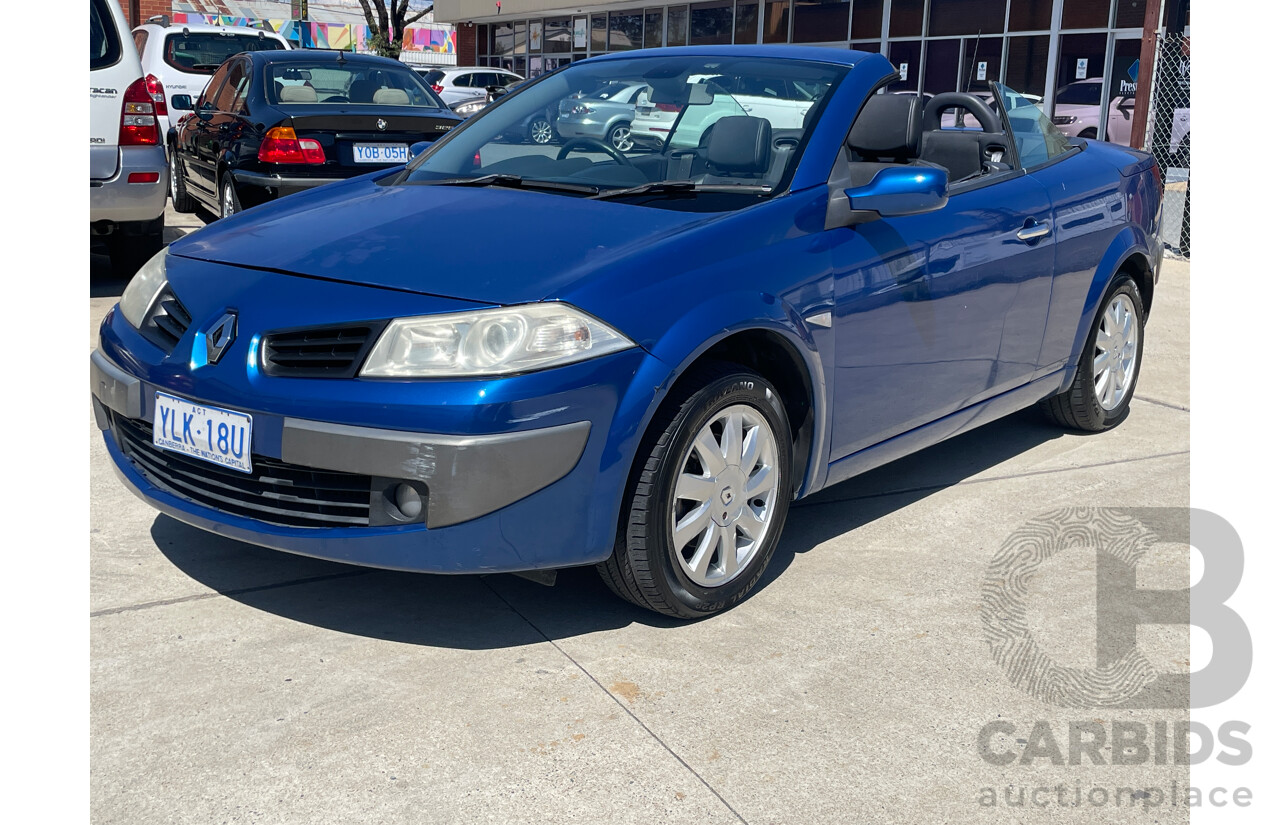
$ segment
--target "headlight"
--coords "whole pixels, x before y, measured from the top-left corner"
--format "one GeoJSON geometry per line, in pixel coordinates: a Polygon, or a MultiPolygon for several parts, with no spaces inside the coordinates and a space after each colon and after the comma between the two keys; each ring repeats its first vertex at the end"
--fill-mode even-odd
{"type": "Polygon", "coordinates": [[[633,347],[634,343],[607,325],[564,303],[542,303],[469,312],[396,319],[391,322],[381,335],[360,372],[363,377],[453,377],[512,374],[568,364],[633,347]]]}
{"type": "Polygon", "coordinates": [[[1078,118],[1074,116],[1065,115],[1067,116],[1054,116],[1051,121],[1056,125],[1068,125],[1077,122],[1078,118]]]}
{"type": "Polygon", "coordinates": [[[462,104],[453,109],[457,115],[468,116],[480,111],[487,105],[487,101],[478,100],[462,104]]]}
{"type": "Polygon", "coordinates": [[[166,272],[166,263],[167,249],[162,249],[147,262],[135,275],[126,287],[119,302],[120,310],[126,320],[136,328],[140,328],[157,296],[167,283],[166,272]]]}

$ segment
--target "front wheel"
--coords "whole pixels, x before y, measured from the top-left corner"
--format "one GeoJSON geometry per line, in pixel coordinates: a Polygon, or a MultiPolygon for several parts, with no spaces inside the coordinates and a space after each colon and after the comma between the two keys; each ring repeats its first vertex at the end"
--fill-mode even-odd
{"type": "Polygon", "coordinates": [[[756,586],[777,545],[791,501],[791,434],[786,413],[776,389],[760,375],[735,365],[713,365],[691,375],[683,385],[696,388],[677,404],[670,404],[657,416],[643,445],[638,474],[633,477],[614,554],[598,568],[613,592],[643,607],[678,618],[691,619],[715,614],[741,601],[756,586]]]}
{"type": "Polygon", "coordinates": [[[1041,402],[1041,408],[1052,420],[1063,426],[1089,432],[1099,432],[1115,426],[1126,416],[1136,385],[1142,358],[1144,338],[1144,311],[1141,295],[1133,279],[1127,276],[1115,281],[1104,297],[1081,356],[1072,385],[1065,391],[1041,402]]]}
{"type": "Polygon", "coordinates": [[[530,124],[529,129],[529,138],[531,142],[537,145],[545,145],[551,143],[554,138],[554,130],[550,121],[545,117],[540,116],[533,119],[530,124]]]}

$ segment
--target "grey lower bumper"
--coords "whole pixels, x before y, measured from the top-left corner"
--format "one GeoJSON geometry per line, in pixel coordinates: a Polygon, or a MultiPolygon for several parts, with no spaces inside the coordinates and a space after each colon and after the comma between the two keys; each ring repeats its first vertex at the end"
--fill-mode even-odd
{"type": "Polygon", "coordinates": [[[242,170],[233,170],[232,175],[237,183],[290,191],[303,190],[330,183],[339,182],[342,178],[299,178],[265,174],[242,170]]]}
{"type": "MultiPolygon", "coordinates": [[[[294,465],[424,483],[428,490],[426,523],[429,528],[445,527],[486,515],[528,496],[564,477],[579,463],[592,426],[587,421],[509,433],[466,436],[411,432],[337,424],[285,417],[283,423],[280,459],[294,465]]],[[[96,349],[91,356],[91,383],[96,421],[100,429],[110,429],[110,410],[131,419],[141,418],[143,385],[96,349]]]]}
{"type": "Polygon", "coordinates": [[[163,215],[168,194],[168,168],[164,147],[158,145],[121,147],[115,176],[105,180],[90,180],[90,223],[104,220],[119,223],[150,221],[163,215]],[[158,179],[151,183],[128,183],[128,176],[134,172],[158,172],[158,179]]]}

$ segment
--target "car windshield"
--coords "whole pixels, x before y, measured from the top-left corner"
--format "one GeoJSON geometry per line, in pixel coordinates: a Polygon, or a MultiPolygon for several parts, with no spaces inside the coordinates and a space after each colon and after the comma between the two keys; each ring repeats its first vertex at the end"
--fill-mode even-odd
{"type": "Polygon", "coordinates": [[[413,70],[385,64],[372,66],[354,61],[341,63],[288,61],[268,66],[268,97],[274,104],[354,104],[416,107],[438,109],[443,105],[413,70]]]}
{"type": "Polygon", "coordinates": [[[195,32],[187,34],[170,34],[165,38],[164,59],[166,64],[183,72],[212,75],[228,57],[242,52],[272,50],[285,50],[284,43],[272,37],[244,34],[232,34],[217,32],[195,32]]]}
{"type": "Polygon", "coordinates": [[[501,185],[557,190],[584,196],[623,198],[667,208],[719,208],[672,205],[704,192],[758,199],[783,190],[791,175],[821,109],[847,68],[818,62],[745,57],[731,58],[689,55],[637,57],[584,62],[529,82],[491,106],[416,159],[394,183],[501,185]],[[530,123],[543,119],[552,123],[557,141],[525,143],[530,123]]]}

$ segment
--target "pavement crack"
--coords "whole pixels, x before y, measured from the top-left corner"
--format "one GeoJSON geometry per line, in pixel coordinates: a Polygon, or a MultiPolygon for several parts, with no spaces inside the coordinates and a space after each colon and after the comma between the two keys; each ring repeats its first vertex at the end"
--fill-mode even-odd
{"type": "Polygon", "coordinates": [[[1132,397],[1137,400],[1172,409],[1187,412],[1191,412],[1189,407],[1163,401],[1153,398],[1136,395],[1132,397]]]}
{"type": "Polygon", "coordinates": [[[923,485],[838,498],[807,502],[802,500],[791,505],[792,510],[917,493],[932,493],[955,486],[979,484],[1104,467],[1168,458],[1190,454],[1190,449],[1147,456],[1077,465],[1067,467],[1028,471],[1014,474],[962,480],[945,484],[923,485]]]}
{"type": "Polygon", "coordinates": [[[715,796],[734,817],[744,825],[749,825],[741,814],[694,768],[678,754],[623,702],[603,685],[596,677],[523,613],[493,587],[485,576],[482,580],[492,593],[589,679],[656,742],[660,745],[690,773],[711,793],[715,796]]]}
{"type": "Polygon", "coordinates": [[[98,617],[214,598],[221,596],[228,597],[251,593],[315,583],[337,579],[348,578],[366,575],[376,571],[368,569],[286,581],[272,584],[197,594],[93,611],[89,614],[91,619],[98,617]]]}

